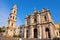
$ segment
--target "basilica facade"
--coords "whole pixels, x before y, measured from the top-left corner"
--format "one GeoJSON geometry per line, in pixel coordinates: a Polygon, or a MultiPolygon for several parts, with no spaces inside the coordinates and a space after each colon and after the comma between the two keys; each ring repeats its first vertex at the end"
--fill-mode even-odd
{"type": "Polygon", "coordinates": [[[43,39],[50,38],[54,38],[55,36],[55,25],[51,17],[51,14],[49,10],[45,8],[44,7],[41,11],[37,11],[35,8],[34,11],[32,14],[26,16],[25,21],[24,34],[24,38],[38,38],[43,39]]]}

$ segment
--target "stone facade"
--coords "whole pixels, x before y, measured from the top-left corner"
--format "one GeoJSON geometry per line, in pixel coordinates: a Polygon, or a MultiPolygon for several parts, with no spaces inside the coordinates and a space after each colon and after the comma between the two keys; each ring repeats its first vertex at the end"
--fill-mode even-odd
{"type": "Polygon", "coordinates": [[[23,35],[24,31],[24,25],[20,25],[20,35],[22,39],[24,35],[24,33],[23,35]]]}
{"type": "Polygon", "coordinates": [[[60,22],[59,24],[55,24],[55,37],[56,37],[60,38],[60,22]]]}
{"type": "Polygon", "coordinates": [[[14,30],[14,35],[19,36],[20,34],[20,27],[15,27],[14,30]]]}
{"type": "Polygon", "coordinates": [[[45,8],[44,7],[41,11],[37,11],[35,8],[33,14],[27,15],[25,19],[25,23],[24,32],[24,38],[38,38],[42,39],[51,38],[55,37],[55,26],[53,20],[52,20],[50,15],[51,15],[49,10],[45,8]]]}

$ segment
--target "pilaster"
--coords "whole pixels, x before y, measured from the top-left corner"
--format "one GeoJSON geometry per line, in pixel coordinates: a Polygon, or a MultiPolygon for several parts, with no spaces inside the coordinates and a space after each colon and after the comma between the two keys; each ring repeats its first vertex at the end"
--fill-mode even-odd
{"type": "Polygon", "coordinates": [[[49,11],[47,12],[48,20],[49,22],[53,22],[52,21],[49,11]]]}
{"type": "Polygon", "coordinates": [[[27,26],[27,17],[25,20],[25,26],[27,26]]]}
{"type": "Polygon", "coordinates": [[[43,30],[43,39],[47,38],[46,37],[45,26],[43,24],[42,30],[43,28],[42,32],[43,30]]]}
{"type": "Polygon", "coordinates": [[[34,38],[34,30],[33,26],[30,26],[30,38],[34,38]]]}
{"type": "Polygon", "coordinates": [[[33,13],[30,17],[30,24],[31,26],[34,22],[34,15],[33,13]]]}
{"type": "Polygon", "coordinates": [[[40,23],[41,19],[40,21],[41,17],[40,19],[40,14],[38,12],[37,17],[37,24],[40,23]]]}
{"type": "Polygon", "coordinates": [[[41,39],[42,39],[42,29],[41,25],[36,26],[38,27],[38,38],[41,39]]]}
{"type": "Polygon", "coordinates": [[[55,36],[54,25],[53,27],[52,23],[50,23],[50,28],[51,38],[55,37],[55,36]]]}
{"type": "Polygon", "coordinates": [[[26,32],[27,30],[25,26],[24,31],[24,38],[26,38],[26,32]]]}

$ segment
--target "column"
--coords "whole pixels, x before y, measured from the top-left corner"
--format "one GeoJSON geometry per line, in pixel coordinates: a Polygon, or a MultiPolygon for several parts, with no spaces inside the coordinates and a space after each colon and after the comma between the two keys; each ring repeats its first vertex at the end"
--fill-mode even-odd
{"type": "Polygon", "coordinates": [[[27,17],[25,20],[25,26],[27,26],[27,17]]]}
{"type": "Polygon", "coordinates": [[[41,25],[38,25],[38,38],[41,39],[42,39],[42,30],[41,25]]]}
{"type": "Polygon", "coordinates": [[[34,18],[32,14],[30,17],[30,24],[32,25],[34,22],[34,18]]]}
{"type": "Polygon", "coordinates": [[[34,30],[33,26],[30,26],[30,38],[34,38],[34,30]]]}
{"type": "Polygon", "coordinates": [[[50,23],[50,28],[51,38],[55,37],[54,27],[53,24],[50,23]]]}
{"type": "Polygon", "coordinates": [[[48,38],[48,32],[46,32],[46,38],[48,38]]]}
{"type": "Polygon", "coordinates": [[[47,38],[46,37],[45,26],[44,24],[42,28],[43,28],[42,32],[43,30],[43,34],[41,35],[43,35],[43,39],[47,38]]]}
{"type": "Polygon", "coordinates": [[[26,26],[24,29],[24,38],[26,38],[26,26]]]}
{"type": "Polygon", "coordinates": [[[59,29],[58,31],[58,38],[59,36],[59,29]]]}
{"type": "Polygon", "coordinates": [[[51,15],[50,17],[50,12],[48,10],[47,14],[49,23],[50,22],[52,22],[51,15]]]}
{"type": "Polygon", "coordinates": [[[40,14],[37,14],[37,23],[40,23],[40,14]]]}

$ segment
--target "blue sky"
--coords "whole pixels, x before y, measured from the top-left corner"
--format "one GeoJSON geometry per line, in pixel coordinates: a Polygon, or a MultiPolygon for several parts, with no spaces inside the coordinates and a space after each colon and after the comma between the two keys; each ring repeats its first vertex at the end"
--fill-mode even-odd
{"type": "Polygon", "coordinates": [[[6,26],[8,21],[7,22],[12,6],[13,8],[14,3],[16,3],[17,7],[17,19],[16,26],[18,26],[22,24],[24,24],[25,20],[25,16],[28,14],[32,13],[35,7],[39,12],[42,8],[48,8],[50,10],[51,16],[53,20],[55,23],[59,23],[60,21],[60,0],[0,0],[0,27],[5,26],[6,26]]]}

